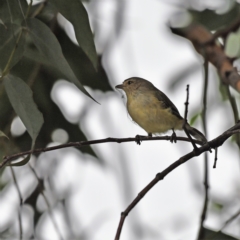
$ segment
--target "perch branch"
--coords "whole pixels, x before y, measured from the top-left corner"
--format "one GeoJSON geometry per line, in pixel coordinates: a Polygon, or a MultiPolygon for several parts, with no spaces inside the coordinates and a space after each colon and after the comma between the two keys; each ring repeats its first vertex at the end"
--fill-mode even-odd
{"type": "Polygon", "coordinates": [[[194,151],[194,150],[183,156],[173,163],[168,167],[164,170],[156,175],[154,179],[142,190],[126,209],[126,210],[122,212],[116,234],[115,239],[115,240],[119,240],[124,222],[127,216],[130,212],[138,203],[145,195],[150,190],[161,180],[163,180],[165,176],[166,176],[172,171],[178,167],[192,158],[198,156],[204,152],[208,151],[209,147],[214,148],[216,148],[222,145],[228,138],[234,134],[239,133],[240,133],[240,122],[238,122],[238,123],[228,130],[216,138],[203,145],[203,146],[198,149],[198,151],[194,151]]]}
{"type": "MultiPolygon", "coordinates": [[[[35,149],[26,151],[3,157],[3,161],[0,164],[0,169],[2,168],[8,163],[20,157],[22,157],[26,155],[39,153],[44,152],[52,151],[54,150],[66,148],[71,147],[81,148],[82,147],[96,144],[112,142],[120,143],[127,142],[136,142],[137,138],[135,137],[133,138],[109,138],[94,140],[89,141],[71,142],[51,147],[35,149]]],[[[170,141],[171,137],[172,136],[156,136],[158,137],[141,136],[141,141],[165,140],[170,141]]],[[[176,137],[177,140],[180,141],[190,142],[189,138],[183,137],[176,137]]],[[[197,144],[202,145],[202,142],[194,139],[194,142],[197,144]]]]}

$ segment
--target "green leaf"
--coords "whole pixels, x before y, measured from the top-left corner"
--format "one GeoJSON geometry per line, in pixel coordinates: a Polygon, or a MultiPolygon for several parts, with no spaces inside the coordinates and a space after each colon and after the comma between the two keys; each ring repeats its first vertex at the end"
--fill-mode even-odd
{"type": "Polygon", "coordinates": [[[75,84],[80,90],[95,101],[91,96],[85,89],[81,83],[76,77],[62,53],[62,50],[60,45],[54,34],[51,31],[45,24],[40,21],[36,19],[29,19],[28,18],[27,23],[30,33],[30,35],[34,42],[37,48],[48,60],[51,64],[66,76],[68,80],[75,84]]]}
{"type": "Polygon", "coordinates": [[[8,136],[4,134],[5,133],[0,130],[0,137],[5,137],[9,140],[8,136]]]}
{"type": "MultiPolygon", "coordinates": [[[[74,72],[76,77],[81,80],[82,84],[98,90],[105,91],[111,91],[113,90],[110,85],[107,75],[101,63],[101,56],[97,57],[99,58],[98,71],[95,70],[92,64],[89,59],[80,47],[73,43],[69,37],[63,29],[61,29],[59,25],[55,25],[56,34],[57,32],[56,36],[62,48],[63,55],[64,55],[71,68],[74,72]]],[[[58,72],[56,68],[54,69],[48,59],[41,54],[39,52],[35,47],[30,46],[25,49],[24,56],[33,61],[52,67],[51,70],[52,73],[57,71],[58,77],[56,78],[61,79],[65,77],[59,70],[58,72]]]]}
{"type": "Polygon", "coordinates": [[[190,125],[192,125],[196,122],[197,118],[202,114],[198,113],[194,115],[190,120],[190,125]]]}
{"type": "MultiPolygon", "coordinates": [[[[54,68],[47,65],[41,65],[37,75],[34,79],[34,83],[32,86],[32,90],[34,93],[34,100],[39,108],[43,114],[44,120],[47,124],[43,124],[43,125],[36,141],[35,148],[44,148],[48,143],[52,142],[52,132],[57,128],[61,128],[68,132],[69,138],[69,142],[83,141],[87,140],[86,137],[79,127],[78,123],[73,123],[69,122],[63,114],[58,106],[53,101],[51,97],[51,92],[53,87],[57,80],[63,78],[62,73],[60,77],[59,72],[54,68]]],[[[38,63],[31,61],[27,58],[23,58],[12,70],[13,74],[18,76],[23,79],[27,79],[31,78],[33,72],[36,73],[36,69],[39,65],[38,63]]],[[[29,150],[29,145],[31,145],[31,139],[26,131],[24,134],[18,137],[15,137],[14,141],[19,149],[21,149],[21,151],[25,151],[29,150]]],[[[96,154],[90,146],[85,147],[78,150],[82,152],[90,154],[96,157],[96,154]]],[[[0,129],[4,129],[6,125],[9,121],[5,120],[4,124],[0,120],[0,129]]],[[[83,112],[88,111],[89,106],[83,106],[83,112]]],[[[1,116],[5,117],[5,115],[12,116],[7,112],[3,116],[1,111],[0,112],[0,118],[1,116]]],[[[4,108],[6,104],[2,105],[0,100],[0,109],[4,108]]],[[[99,162],[99,159],[93,158],[95,160],[99,162]]],[[[5,102],[9,102],[6,99],[5,102]]]]}
{"type": "Polygon", "coordinates": [[[232,58],[237,57],[239,57],[240,51],[240,33],[238,32],[236,33],[230,33],[227,38],[227,40],[225,46],[225,52],[227,56],[232,58]]]}
{"type": "Polygon", "coordinates": [[[66,32],[59,27],[56,26],[57,30],[57,37],[62,47],[62,50],[65,57],[76,75],[79,79],[81,79],[82,84],[90,87],[93,89],[98,89],[104,91],[110,91],[114,90],[110,86],[108,78],[104,69],[101,63],[101,57],[99,57],[98,69],[97,73],[95,70],[89,59],[80,47],[73,43],[69,37],[67,36],[66,32]]]}
{"type": "Polygon", "coordinates": [[[25,45],[25,34],[23,31],[21,26],[15,24],[7,23],[4,25],[0,24],[0,70],[2,70],[3,71],[8,62],[10,58],[12,53],[14,52],[14,54],[8,67],[8,70],[12,68],[22,57],[24,53],[25,45]],[[18,37],[20,37],[19,41],[18,42],[18,37]]]}
{"type": "Polygon", "coordinates": [[[77,41],[78,41],[79,45],[91,61],[96,70],[97,70],[98,61],[95,46],[93,39],[93,34],[92,34],[90,26],[87,12],[82,3],[80,0],[71,0],[71,4],[69,4],[69,2],[65,0],[51,0],[51,1],[63,16],[72,23],[75,31],[77,41]]]}
{"type": "Polygon", "coordinates": [[[20,24],[24,19],[24,14],[25,16],[28,6],[27,1],[25,0],[1,0],[0,3],[0,18],[5,24],[8,22],[16,23],[20,24]]]}
{"type": "Polygon", "coordinates": [[[17,167],[25,165],[29,162],[31,155],[30,153],[29,155],[22,160],[16,163],[14,163],[8,164],[11,166],[17,167]]]}
{"type": "Polygon", "coordinates": [[[33,143],[34,144],[37,137],[44,121],[43,118],[42,114],[38,109],[35,103],[34,103],[31,90],[26,83],[19,78],[11,75],[7,75],[4,79],[4,84],[7,94],[12,105],[15,111],[22,121],[32,139],[33,143]]]}
{"type": "Polygon", "coordinates": [[[193,22],[195,22],[199,23],[203,25],[210,30],[216,30],[229,24],[236,19],[239,15],[240,9],[240,5],[236,3],[235,3],[231,9],[231,10],[223,14],[218,14],[214,11],[212,10],[206,9],[200,12],[200,11],[193,10],[189,10],[189,12],[191,15],[193,19],[193,22]]]}

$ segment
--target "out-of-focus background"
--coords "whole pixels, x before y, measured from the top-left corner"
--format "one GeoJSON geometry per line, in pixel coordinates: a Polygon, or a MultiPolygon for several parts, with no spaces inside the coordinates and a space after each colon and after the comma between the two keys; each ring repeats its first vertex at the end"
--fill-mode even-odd
{"type": "MultiPolygon", "coordinates": [[[[44,123],[36,142],[36,148],[56,145],[62,143],[112,137],[121,138],[147,134],[139,126],[132,121],[126,110],[124,94],[113,87],[132,76],[142,77],[150,81],[170,98],[183,116],[186,96],[186,85],[190,84],[190,100],[188,119],[199,130],[203,131],[201,113],[203,108],[204,60],[195,50],[189,41],[172,33],[169,26],[182,27],[193,21],[199,22],[212,31],[227,27],[234,20],[240,17],[240,7],[238,1],[214,0],[175,0],[90,0],[83,2],[88,14],[100,65],[97,74],[76,40],[73,25],[52,7],[51,2],[34,1],[31,11],[53,31],[62,47],[63,53],[77,77],[82,79],[82,83],[91,96],[101,104],[97,104],[61,75],[43,62],[48,59],[34,61],[34,50],[27,52],[11,72],[25,80],[33,90],[33,97],[44,118],[44,123]]],[[[135,142],[125,143],[104,143],[79,149],[69,148],[43,153],[32,157],[28,164],[18,167],[1,169],[0,188],[0,238],[19,239],[19,221],[22,226],[22,239],[72,239],[91,240],[114,239],[121,213],[137,195],[156,175],[182,156],[192,150],[192,144],[178,141],[176,145],[166,141],[145,141],[139,146],[135,142]],[[16,185],[19,187],[23,203],[21,204],[16,185]]],[[[129,240],[170,239],[197,239],[205,196],[204,189],[204,153],[179,167],[153,188],[132,211],[126,219],[122,232],[121,239],[129,240]]],[[[218,159],[217,168],[213,169],[214,153],[208,153],[209,177],[209,199],[204,227],[217,232],[222,229],[226,221],[239,211],[240,183],[240,168],[239,149],[234,139],[229,139],[218,151],[218,159]]],[[[209,65],[209,83],[207,95],[207,131],[209,140],[214,138],[235,124],[233,112],[227,95],[214,67],[209,65]]],[[[28,134],[20,119],[14,113],[1,84],[1,128],[11,139],[1,139],[2,155],[8,155],[31,148],[31,142],[28,134]]],[[[238,31],[224,39],[225,50],[229,57],[239,58],[240,36],[238,31]]],[[[240,218],[238,216],[221,231],[236,238],[240,238],[240,218]]],[[[235,100],[239,111],[239,95],[235,90],[229,89],[235,100]]],[[[182,131],[176,135],[185,136],[182,131]]]]}

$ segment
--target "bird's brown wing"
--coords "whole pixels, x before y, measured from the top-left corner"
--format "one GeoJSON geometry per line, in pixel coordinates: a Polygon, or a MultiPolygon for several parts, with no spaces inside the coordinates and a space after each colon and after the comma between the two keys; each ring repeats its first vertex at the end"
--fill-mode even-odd
{"type": "Polygon", "coordinates": [[[155,97],[159,100],[161,105],[163,106],[161,107],[165,109],[169,108],[173,114],[179,118],[179,119],[183,119],[182,118],[177,108],[176,107],[171,101],[164,93],[157,89],[157,92],[155,89],[154,93],[155,97]]]}

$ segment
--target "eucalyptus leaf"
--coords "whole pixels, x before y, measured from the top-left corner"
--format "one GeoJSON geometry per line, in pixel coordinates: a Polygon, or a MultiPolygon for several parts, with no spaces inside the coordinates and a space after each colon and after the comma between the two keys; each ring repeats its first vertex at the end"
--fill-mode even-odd
{"type": "Polygon", "coordinates": [[[11,75],[7,75],[4,79],[4,84],[7,94],[12,105],[15,111],[22,121],[32,139],[34,145],[36,139],[38,135],[44,121],[43,118],[42,114],[38,109],[34,101],[33,102],[32,92],[31,90],[25,82],[21,79],[17,77],[11,75]]]}
{"type": "Polygon", "coordinates": [[[29,155],[22,160],[18,162],[9,164],[11,166],[17,167],[25,165],[29,162],[31,155],[30,153],[29,155]]]}
{"type": "Polygon", "coordinates": [[[76,77],[74,73],[63,55],[61,47],[58,41],[55,36],[47,26],[43,23],[37,19],[29,19],[28,18],[27,23],[30,33],[30,35],[35,45],[41,54],[43,54],[45,58],[47,58],[50,63],[67,77],[67,79],[73,83],[84,93],[95,101],[91,96],[85,89],[81,83],[76,77]]]}
{"type": "Polygon", "coordinates": [[[0,3],[0,18],[5,24],[8,22],[17,23],[19,24],[24,20],[26,12],[27,12],[28,5],[26,0],[1,0],[0,3]]]}
{"type": "Polygon", "coordinates": [[[71,22],[74,28],[77,41],[78,41],[79,45],[91,61],[96,70],[97,70],[98,66],[98,59],[92,33],[91,30],[87,12],[82,3],[80,0],[71,0],[71,4],[69,4],[69,2],[65,0],[50,0],[59,11],[65,18],[71,22]]]}
{"type": "Polygon", "coordinates": [[[12,53],[13,55],[11,61],[8,67],[8,70],[12,68],[23,56],[25,48],[25,32],[23,31],[21,26],[15,24],[7,23],[4,25],[0,24],[0,70],[2,70],[3,71],[7,64],[11,56],[12,53]]]}

